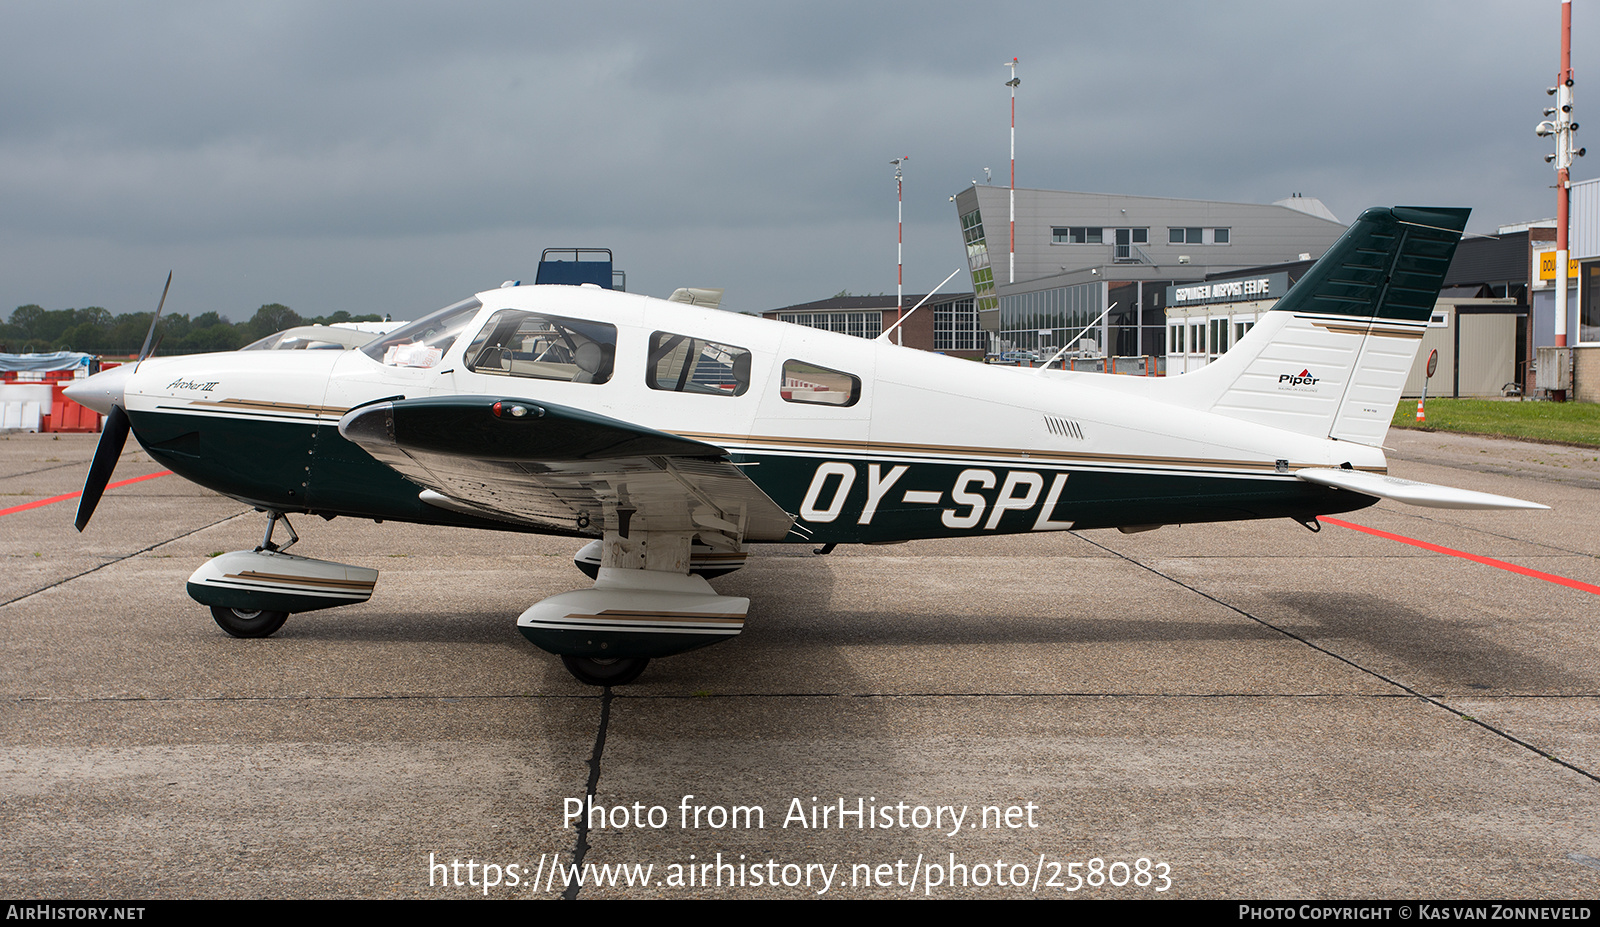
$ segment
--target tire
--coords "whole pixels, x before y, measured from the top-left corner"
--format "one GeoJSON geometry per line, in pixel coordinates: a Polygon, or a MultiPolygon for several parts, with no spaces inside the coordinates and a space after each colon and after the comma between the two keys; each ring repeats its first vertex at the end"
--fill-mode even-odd
{"type": "Polygon", "coordinates": [[[280,629],[290,615],[286,612],[280,611],[246,610],[220,606],[212,606],[211,611],[216,624],[229,635],[238,638],[264,638],[270,636],[280,629]]]}
{"type": "Polygon", "coordinates": [[[563,656],[562,661],[568,671],[582,683],[597,686],[621,686],[632,682],[645,670],[650,658],[629,658],[607,659],[567,656],[563,656]]]}

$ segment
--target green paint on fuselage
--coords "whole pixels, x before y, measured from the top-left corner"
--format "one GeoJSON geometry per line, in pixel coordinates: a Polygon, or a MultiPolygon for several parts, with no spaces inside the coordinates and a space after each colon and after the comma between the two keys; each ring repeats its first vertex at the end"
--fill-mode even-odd
{"type": "Polygon", "coordinates": [[[421,502],[421,489],[340,435],[335,423],[291,423],[172,413],[130,413],[133,433],[154,460],[191,481],[251,505],[274,511],[369,518],[427,524],[519,531],[530,530],[509,523],[457,513],[421,502]]]}
{"type": "MultiPolygon", "coordinates": [[[[333,423],[290,423],[174,413],[131,413],[134,435],[156,461],[198,484],[263,509],[533,533],[596,536],[597,532],[559,532],[458,513],[420,501],[420,488],[343,437],[333,423]]],[[[1049,468],[976,463],[935,463],[885,459],[879,462],[881,476],[902,464],[910,467],[883,497],[868,524],[860,524],[868,494],[870,460],[845,461],[857,471],[831,522],[801,517],[786,541],[798,543],[856,543],[1032,532],[1057,471],[1049,468]],[[993,486],[971,485],[968,491],[984,499],[983,514],[972,528],[954,528],[944,523],[945,510],[970,515],[971,505],[954,502],[951,493],[963,470],[985,469],[994,474],[993,486]],[[993,528],[986,527],[1010,472],[1039,473],[1042,485],[1032,506],[1004,513],[993,528]],[[938,504],[909,504],[902,500],[906,491],[939,492],[938,504]]],[[[1301,519],[1356,510],[1378,500],[1289,478],[1200,476],[1155,472],[1116,472],[1081,469],[1071,472],[1048,518],[1083,528],[1192,523],[1283,517],[1301,519]]],[[[818,467],[830,458],[734,454],[746,473],[785,511],[800,514],[818,467]]],[[[837,478],[822,492],[824,509],[831,501],[837,478]]]]}
{"type": "MultiPolygon", "coordinates": [[[[824,543],[859,543],[1033,532],[1059,470],[1033,466],[974,463],[917,463],[895,459],[839,461],[854,466],[856,473],[836,516],[827,522],[805,516],[803,506],[822,458],[734,454],[736,462],[755,464],[742,468],[785,511],[801,514],[790,539],[824,543]],[[1005,511],[992,528],[987,525],[1012,472],[1038,474],[1040,487],[1029,507],[1005,511]],[[972,516],[973,505],[951,498],[962,471],[983,470],[993,474],[993,484],[970,483],[966,492],[983,498],[981,514],[973,528],[951,527],[944,522],[946,510],[955,518],[972,516]],[[909,466],[882,498],[867,524],[861,523],[869,492],[869,465],[877,462],[881,480],[897,465],[909,466]],[[938,503],[908,503],[902,500],[907,491],[939,494],[938,503]]],[[[1360,509],[1376,503],[1376,498],[1315,485],[1290,477],[1240,477],[1079,469],[1071,471],[1047,519],[1083,528],[1189,524],[1282,517],[1299,520],[1360,509]]],[[[833,476],[813,502],[813,509],[831,509],[840,480],[833,476]]]]}

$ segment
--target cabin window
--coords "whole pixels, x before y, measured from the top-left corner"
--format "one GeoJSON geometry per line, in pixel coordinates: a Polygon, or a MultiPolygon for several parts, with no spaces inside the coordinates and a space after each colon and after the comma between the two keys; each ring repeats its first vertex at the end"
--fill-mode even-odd
{"type": "Polygon", "coordinates": [[[791,359],[783,364],[783,377],[780,389],[782,398],[790,402],[844,406],[852,406],[859,400],[861,392],[861,381],[857,376],[791,359]]]}
{"type": "Polygon", "coordinates": [[[748,350],[679,334],[656,332],[650,336],[646,373],[646,385],[655,390],[713,395],[740,396],[746,392],[750,383],[752,355],[748,350]]]}
{"type": "Polygon", "coordinates": [[[481,374],[556,380],[581,383],[605,383],[612,377],[617,328],[609,324],[508,309],[495,313],[465,351],[465,364],[468,370],[481,374]]]}

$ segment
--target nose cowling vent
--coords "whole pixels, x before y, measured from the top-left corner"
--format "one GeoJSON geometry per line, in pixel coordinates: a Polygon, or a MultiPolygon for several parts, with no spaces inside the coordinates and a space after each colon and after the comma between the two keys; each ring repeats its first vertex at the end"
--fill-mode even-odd
{"type": "Polygon", "coordinates": [[[1044,419],[1047,428],[1052,434],[1077,440],[1084,440],[1085,436],[1081,426],[1075,421],[1045,414],[1044,419]]]}

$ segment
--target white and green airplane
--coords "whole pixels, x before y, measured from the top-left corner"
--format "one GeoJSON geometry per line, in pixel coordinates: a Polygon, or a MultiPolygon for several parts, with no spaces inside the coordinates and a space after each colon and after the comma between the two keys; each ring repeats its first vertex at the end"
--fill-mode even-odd
{"type": "Polygon", "coordinates": [[[291,613],[367,600],[377,571],[286,554],[271,538],[290,512],[561,535],[588,540],[575,559],[594,586],[542,599],[519,617],[519,630],[589,684],[631,682],[650,660],[728,639],[741,631],[749,599],[717,595],[705,578],[740,568],[751,543],[842,544],[1112,527],[1128,530],[1201,522],[1287,517],[1315,529],[1317,516],[1360,509],[1384,498],[1439,508],[1543,508],[1531,502],[1390,478],[1381,445],[1467,217],[1468,209],[1371,208],[1226,355],[1199,371],[1159,379],[994,367],[785,323],[587,286],[504,286],[441,309],[353,352],[255,351],[142,360],[86,379],[67,394],[109,415],[78,513],[79,530],[88,522],[130,429],[154,460],[186,478],[268,513],[262,545],[211,559],[189,579],[188,590],[235,637],[272,635],[291,613]]]}

